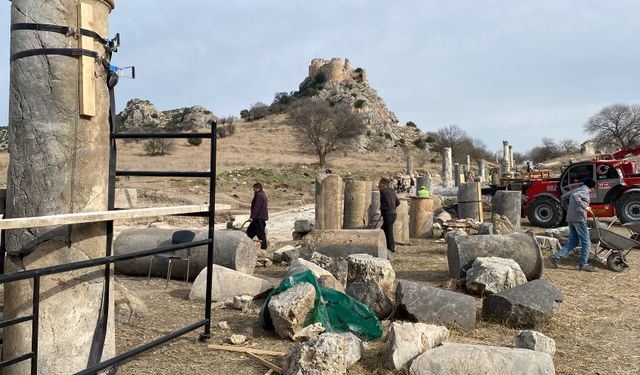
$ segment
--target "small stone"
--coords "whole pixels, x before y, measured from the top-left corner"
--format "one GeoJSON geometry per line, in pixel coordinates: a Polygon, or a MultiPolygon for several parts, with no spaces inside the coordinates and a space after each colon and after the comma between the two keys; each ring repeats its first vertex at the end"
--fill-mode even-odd
{"type": "Polygon", "coordinates": [[[544,254],[550,254],[554,253],[562,247],[562,245],[559,239],[552,237],[535,235],[535,238],[540,248],[544,254]]]}
{"type": "Polygon", "coordinates": [[[346,259],[339,257],[331,257],[315,252],[314,252],[309,259],[309,261],[317,265],[325,270],[329,272],[337,279],[339,283],[346,287],[347,283],[348,271],[348,263],[346,259]]]}
{"type": "Polygon", "coordinates": [[[311,220],[305,219],[296,219],[294,223],[294,231],[297,232],[306,233],[310,232],[315,229],[314,228],[314,224],[311,220]]]}
{"type": "Polygon", "coordinates": [[[229,326],[228,322],[224,321],[221,321],[216,324],[216,325],[219,329],[224,330],[230,330],[230,326],[229,326]]]}
{"type": "Polygon", "coordinates": [[[285,262],[290,264],[292,262],[296,259],[300,257],[300,246],[295,246],[287,245],[279,249],[274,252],[272,258],[273,258],[273,262],[278,263],[285,263],[285,262]]]}
{"type": "Polygon", "coordinates": [[[515,229],[513,225],[510,221],[507,216],[502,215],[494,213],[492,219],[495,234],[507,234],[514,233],[515,229]]]}
{"type": "Polygon", "coordinates": [[[246,336],[245,335],[235,334],[233,335],[232,335],[227,339],[229,343],[233,344],[234,345],[239,345],[244,343],[248,341],[246,336]]]}
{"type": "Polygon", "coordinates": [[[516,335],[515,342],[515,348],[521,348],[528,349],[536,351],[548,353],[552,356],[556,353],[556,346],[555,341],[551,338],[539,332],[531,330],[519,330],[516,335]]]}
{"type": "Polygon", "coordinates": [[[231,306],[236,309],[245,312],[249,310],[252,306],[253,302],[253,296],[244,295],[242,296],[234,296],[232,301],[231,306]]]}
{"type": "Polygon", "coordinates": [[[302,329],[295,334],[292,338],[295,341],[305,341],[310,339],[323,333],[325,330],[321,323],[318,322],[307,326],[302,329]]]}
{"type": "Polygon", "coordinates": [[[480,235],[490,235],[494,234],[494,228],[492,223],[483,223],[479,226],[477,234],[480,235]]]}

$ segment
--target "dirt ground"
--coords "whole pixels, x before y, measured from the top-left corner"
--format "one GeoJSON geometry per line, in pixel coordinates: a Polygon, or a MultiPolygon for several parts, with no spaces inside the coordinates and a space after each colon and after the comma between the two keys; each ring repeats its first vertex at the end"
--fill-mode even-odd
{"type": "MultiPolygon", "coordinates": [[[[594,274],[577,271],[577,258],[569,258],[557,269],[546,270],[543,277],[558,286],[566,296],[559,312],[541,331],[556,340],[557,350],[554,360],[557,374],[640,374],[640,322],[638,318],[640,298],[637,282],[640,278],[640,251],[634,251],[629,257],[634,265],[620,274],[604,269],[594,274]]],[[[206,344],[197,342],[199,332],[195,332],[122,365],[119,374],[165,374],[190,373],[264,375],[268,370],[252,359],[238,353],[231,353],[209,349],[206,344]]],[[[144,299],[150,311],[149,316],[135,325],[119,325],[117,332],[118,351],[123,351],[202,318],[204,304],[186,300],[189,288],[183,283],[174,280],[166,290],[163,281],[156,278],[148,287],[142,278],[120,278],[120,282],[144,299]]],[[[455,289],[448,276],[445,243],[437,240],[413,240],[411,246],[399,246],[398,253],[393,263],[397,278],[411,280],[449,289],[455,289]]],[[[246,313],[218,307],[213,311],[214,330],[210,343],[221,344],[233,333],[241,333],[248,327],[252,328],[255,337],[246,345],[252,348],[280,351],[286,351],[293,344],[259,328],[258,316],[259,302],[255,310],[246,313]],[[223,331],[214,327],[218,321],[228,321],[231,331],[223,331]]],[[[478,319],[475,329],[470,333],[454,328],[449,341],[454,342],[506,346],[513,346],[516,330],[478,319]]],[[[379,340],[367,343],[365,357],[350,370],[349,375],[393,374],[382,368],[384,342],[379,340]]],[[[287,270],[284,266],[275,265],[268,268],[257,268],[257,274],[277,283],[287,270]]],[[[477,299],[478,316],[480,316],[481,299],[477,299]]],[[[281,361],[277,358],[268,358],[277,364],[281,361]]]]}

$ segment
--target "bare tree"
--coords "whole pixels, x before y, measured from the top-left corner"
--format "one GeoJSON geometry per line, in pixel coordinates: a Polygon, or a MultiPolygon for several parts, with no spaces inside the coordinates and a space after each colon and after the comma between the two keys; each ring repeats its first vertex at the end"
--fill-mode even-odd
{"type": "Polygon", "coordinates": [[[600,112],[590,118],[585,125],[584,128],[587,133],[595,135],[596,144],[604,146],[613,144],[620,149],[637,146],[640,142],[640,105],[615,104],[603,108],[600,112]]]}
{"type": "Polygon", "coordinates": [[[452,149],[453,159],[457,162],[462,162],[466,161],[466,155],[472,142],[470,138],[464,130],[458,126],[456,124],[441,128],[434,132],[428,132],[427,135],[433,138],[432,149],[440,153],[442,149],[448,147],[452,149]]]}
{"type": "Polygon", "coordinates": [[[574,140],[568,138],[560,141],[558,144],[559,149],[563,152],[568,154],[572,154],[576,153],[580,151],[580,145],[574,140]]]}
{"type": "Polygon", "coordinates": [[[325,100],[318,98],[306,98],[298,101],[288,115],[291,125],[298,130],[301,150],[318,156],[320,166],[325,166],[328,155],[336,151],[345,149],[359,136],[365,133],[366,127],[360,115],[354,113],[348,105],[340,104],[332,106],[325,100]]]}

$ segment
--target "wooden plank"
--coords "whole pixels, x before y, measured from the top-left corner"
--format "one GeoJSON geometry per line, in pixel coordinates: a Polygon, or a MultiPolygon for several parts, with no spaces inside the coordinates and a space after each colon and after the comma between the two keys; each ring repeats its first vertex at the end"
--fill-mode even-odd
{"type": "MultiPolygon", "coordinates": [[[[95,59],[88,56],[79,56],[79,69],[80,73],[79,82],[79,93],[80,115],[92,117],[96,115],[95,90],[95,59]]],[[[93,6],[89,4],[80,3],[77,5],[78,23],[78,27],[89,30],[94,30],[93,6]]],[[[88,50],[95,51],[93,38],[81,35],[78,39],[78,48],[88,50]]]]}
{"type": "Polygon", "coordinates": [[[42,227],[60,225],[65,225],[107,221],[112,220],[123,220],[170,215],[176,215],[194,213],[208,212],[210,205],[186,205],[184,206],[160,207],[113,211],[85,212],[45,216],[25,218],[17,218],[0,220],[0,230],[42,227]]]}
{"type": "Polygon", "coordinates": [[[264,350],[245,347],[239,347],[226,345],[222,345],[210,344],[208,347],[215,350],[222,350],[226,351],[244,353],[248,353],[260,355],[274,356],[281,357],[286,355],[286,353],[282,352],[264,350]]]}
{"type": "Polygon", "coordinates": [[[261,364],[279,374],[283,374],[283,370],[282,368],[275,365],[254,354],[250,353],[244,353],[251,358],[252,358],[261,363],[261,364]]]}
{"type": "Polygon", "coordinates": [[[274,370],[270,369],[269,369],[267,373],[264,375],[272,375],[274,372],[274,370]]]}

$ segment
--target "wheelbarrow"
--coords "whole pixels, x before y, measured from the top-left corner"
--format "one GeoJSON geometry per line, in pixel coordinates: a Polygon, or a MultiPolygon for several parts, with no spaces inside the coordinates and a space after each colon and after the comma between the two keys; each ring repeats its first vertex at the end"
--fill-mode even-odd
{"type": "Polygon", "coordinates": [[[640,241],[640,226],[640,221],[631,221],[621,225],[625,228],[630,232],[630,238],[636,241],[640,241]]]}
{"type": "Polygon", "coordinates": [[[632,249],[640,246],[640,242],[634,240],[614,232],[601,226],[594,217],[594,228],[589,228],[590,239],[595,245],[594,253],[596,258],[601,261],[606,263],[608,268],[615,272],[621,272],[626,268],[630,266],[629,262],[626,257],[632,249]]]}

